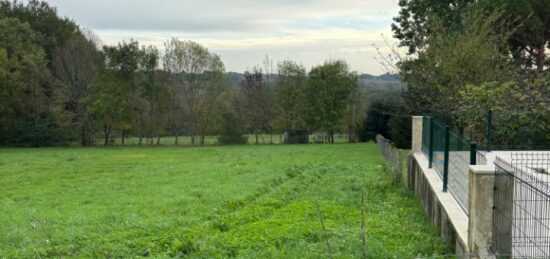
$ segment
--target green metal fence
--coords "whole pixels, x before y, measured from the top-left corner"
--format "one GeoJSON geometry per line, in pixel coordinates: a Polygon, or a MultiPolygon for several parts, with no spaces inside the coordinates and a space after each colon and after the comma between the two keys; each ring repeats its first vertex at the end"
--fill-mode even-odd
{"type": "Polygon", "coordinates": [[[469,177],[469,165],[476,164],[477,153],[475,144],[471,142],[468,138],[453,130],[449,130],[448,159],[448,190],[455,198],[466,213],[468,213],[469,177]]]}
{"type": "Polygon", "coordinates": [[[429,116],[424,116],[423,120],[422,141],[422,151],[428,158],[430,168],[434,168],[443,181],[443,191],[450,191],[467,214],[468,212],[468,195],[469,173],[469,165],[475,165],[478,157],[477,145],[464,136],[443,123],[429,116]]]}
{"type": "Polygon", "coordinates": [[[446,163],[446,132],[447,130],[445,125],[437,120],[432,118],[431,121],[431,155],[432,159],[431,160],[431,164],[438,174],[443,178],[445,177],[446,163]]]}
{"type": "Polygon", "coordinates": [[[422,145],[421,150],[422,148],[422,152],[428,156],[430,151],[430,130],[429,132],[430,127],[431,117],[427,116],[423,116],[423,122],[422,141],[422,145]]]}

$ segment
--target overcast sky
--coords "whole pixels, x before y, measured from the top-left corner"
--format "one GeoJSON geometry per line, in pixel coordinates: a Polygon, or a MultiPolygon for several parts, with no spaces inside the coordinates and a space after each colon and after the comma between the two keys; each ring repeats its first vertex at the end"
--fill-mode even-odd
{"type": "Polygon", "coordinates": [[[137,40],[142,44],[155,45],[162,51],[164,42],[171,37],[194,40],[205,46],[222,57],[227,71],[241,72],[261,63],[267,54],[276,62],[288,58],[298,61],[308,68],[320,64],[329,59],[345,59],[353,70],[362,73],[380,74],[385,72],[375,59],[377,53],[374,44],[387,51],[382,35],[393,44],[390,26],[393,18],[398,12],[397,0],[201,0],[197,1],[183,0],[98,0],[86,1],[64,0],[46,0],[58,8],[60,15],[69,17],[82,26],[93,30],[100,38],[104,44],[115,44],[120,41],[132,38],[137,40]]]}

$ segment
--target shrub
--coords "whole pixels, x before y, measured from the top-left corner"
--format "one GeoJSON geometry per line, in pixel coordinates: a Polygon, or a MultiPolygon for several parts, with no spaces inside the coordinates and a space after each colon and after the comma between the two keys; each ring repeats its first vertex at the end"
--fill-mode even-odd
{"type": "Polygon", "coordinates": [[[305,144],[309,143],[309,134],[307,130],[290,130],[286,132],[285,141],[286,144],[305,144]]]}
{"type": "Polygon", "coordinates": [[[231,145],[246,144],[248,139],[244,136],[240,125],[242,125],[238,120],[238,119],[234,113],[230,111],[226,111],[221,114],[221,118],[220,135],[218,139],[219,144],[224,145],[231,145]]]}
{"type": "Polygon", "coordinates": [[[550,139],[550,98],[548,87],[550,80],[550,76],[541,77],[532,80],[512,81],[505,83],[491,82],[478,85],[466,85],[460,93],[461,97],[461,105],[458,111],[460,122],[464,127],[467,134],[479,143],[486,144],[487,111],[491,109],[494,115],[493,122],[493,144],[500,145],[539,145],[549,143],[550,139]]]}
{"type": "Polygon", "coordinates": [[[367,112],[367,116],[361,125],[359,126],[357,134],[361,142],[374,141],[377,134],[389,137],[389,131],[388,124],[392,107],[382,102],[378,101],[369,106],[367,112]]]}
{"type": "Polygon", "coordinates": [[[396,115],[391,117],[388,122],[389,133],[389,137],[394,145],[396,147],[400,149],[411,149],[412,127],[412,117],[407,115],[401,114],[396,115]]]}

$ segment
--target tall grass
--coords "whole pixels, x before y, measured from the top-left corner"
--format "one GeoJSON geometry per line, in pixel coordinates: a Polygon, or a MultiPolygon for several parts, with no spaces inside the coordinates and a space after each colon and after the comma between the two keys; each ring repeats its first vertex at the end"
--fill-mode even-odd
{"type": "Polygon", "coordinates": [[[342,144],[337,145],[252,145],[196,148],[156,147],[0,149],[0,252],[0,258],[116,257],[121,258],[148,256],[158,257],[223,258],[231,257],[250,258],[285,258],[354,257],[361,257],[364,246],[368,247],[367,256],[373,258],[410,258],[420,255],[442,254],[445,249],[437,234],[428,223],[417,200],[408,192],[391,184],[391,178],[383,170],[383,161],[377,146],[370,144],[342,144]],[[320,227],[317,204],[322,211],[323,227],[320,227]],[[363,224],[364,240],[357,234],[363,224]],[[361,209],[362,188],[365,209],[361,209]],[[331,244],[328,252],[326,236],[331,244]]]}

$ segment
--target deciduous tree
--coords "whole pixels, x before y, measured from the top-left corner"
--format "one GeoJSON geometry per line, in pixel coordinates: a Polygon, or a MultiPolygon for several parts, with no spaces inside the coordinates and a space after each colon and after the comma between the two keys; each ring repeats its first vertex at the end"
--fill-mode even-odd
{"type": "Polygon", "coordinates": [[[55,50],[53,54],[52,67],[55,77],[59,79],[62,83],[61,92],[58,96],[59,106],[57,112],[62,122],[62,126],[66,129],[66,133],[71,135],[71,139],[76,139],[80,141],[81,145],[88,146],[93,144],[95,128],[94,122],[83,100],[88,96],[88,86],[96,80],[97,70],[97,63],[99,60],[99,53],[95,42],[93,33],[89,31],[78,31],[62,46],[55,50]]]}
{"type": "Polygon", "coordinates": [[[110,145],[111,134],[114,128],[121,130],[122,145],[124,142],[126,131],[132,128],[136,121],[137,113],[136,100],[139,94],[136,79],[136,72],[138,68],[140,59],[140,51],[138,41],[132,41],[119,43],[117,46],[105,46],[103,49],[103,62],[101,73],[97,82],[91,85],[91,93],[88,99],[88,105],[102,127],[104,132],[104,145],[110,145]]]}
{"type": "Polygon", "coordinates": [[[275,122],[276,128],[282,131],[297,130],[308,130],[307,119],[307,98],[306,93],[308,80],[306,71],[304,67],[291,60],[285,60],[277,64],[278,70],[278,80],[274,91],[275,103],[274,101],[275,115],[276,113],[275,122]]]}
{"type": "Polygon", "coordinates": [[[166,53],[164,57],[164,69],[170,73],[172,79],[174,103],[173,108],[181,114],[174,114],[173,123],[176,135],[182,132],[181,126],[186,127],[191,137],[191,144],[195,146],[197,134],[201,136],[200,142],[204,145],[204,137],[211,125],[211,116],[218,99],[225,90],[227,86],[226,78],[224,74],[225,68],[223,63],[218,55],[209,52],[207,48],[193,41],[182,41],[174,38],[165,43],[166,53]],[[182,113],[186,123],[182,125],[178,122],[182,113]]]}
{"type": "Polygon", "coordinates": [[[357,76],[355,72],[350,72],[347,64],[343,61],[329,61],[322,65],[313,68],[309,73],[309,84],[306,92],[308,97],[308,117],[309,123],[312,129],[325,131],[328,135],[329,142],[334,143],[334,133],[338,132],[342,127],[342,121],[346,106],[351,94],[357,87],[357,76]]]}
{"type": "Polygon", "coordinates": [[[260,133],[267,132],[271,126],[271,120],[273,116],[273,92],[267,85],[264,80],[264,77],[261,68],[255,67],[252,72],[248,71],[244,72],[245,80],[242,85],[239,97],[239,114],[243,117],[247,131],[255,135],[255,144],[259,143],[258,137],[260,133]]]}
{"type": "Polygon", "coordinates": [[[55,118],[52,112],[53,95],[55,90],[51,75],[47,67],[46,55],[39,45],[39,35],[32,30],[28,24],[24,24],[14,18],[0,19],[0,123],[0,143],[12,145],[26,145],[35,146],[52,145],[61,140],[55,118]]]}

